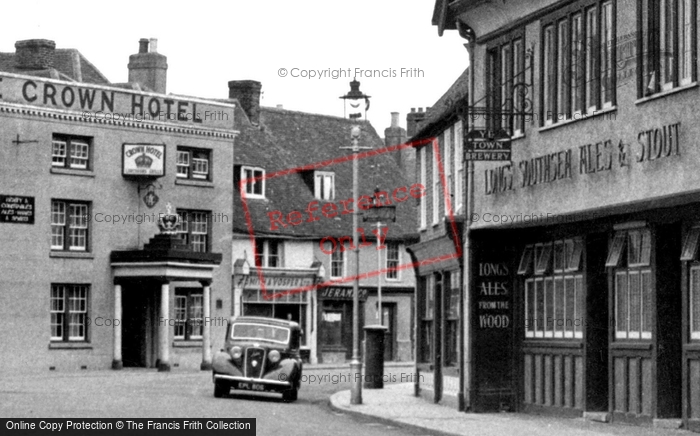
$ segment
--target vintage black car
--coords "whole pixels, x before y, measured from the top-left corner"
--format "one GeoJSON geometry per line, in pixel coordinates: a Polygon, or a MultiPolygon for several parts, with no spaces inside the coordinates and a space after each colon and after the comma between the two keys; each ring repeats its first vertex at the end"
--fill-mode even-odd
{"type": "Polygon", "coordinates": [[[281,392],[285,402],[297,401],[302,372],[302,362],[300,355],[301,330],[299,324],[295,322],[270,318],[245,316],[229,319],[223,350],[214,355],[213,367],[214,397],[221,397],[229,394],[231,389],[265,392],[281,392]]]}

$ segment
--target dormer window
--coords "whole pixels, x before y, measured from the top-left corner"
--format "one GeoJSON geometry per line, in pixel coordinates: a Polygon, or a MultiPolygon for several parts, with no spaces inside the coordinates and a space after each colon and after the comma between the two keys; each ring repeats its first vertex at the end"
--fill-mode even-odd
{"type": "Polygon", "coordinates": [[[334,172],[323,172],[317,171],[314,175],[314,184],[315,198],[319,200],[324,200],[329,201],[334,200],[335,196],[334,172]]]}
{"type": "Polygon", "coordinates": [[[265,170],[261,168],[242,166],[241,169],[241,181],[244,182],[244,187],[246,198],[265,198],[265,170]]]}
{"type": "Polygon", "coordinates": [[[210,172],[211,151],[207,150],[182,147],[177,147],[177,152],[176,163],[177,169],[176,173],[178,178],[211,181],[210,172]]]}

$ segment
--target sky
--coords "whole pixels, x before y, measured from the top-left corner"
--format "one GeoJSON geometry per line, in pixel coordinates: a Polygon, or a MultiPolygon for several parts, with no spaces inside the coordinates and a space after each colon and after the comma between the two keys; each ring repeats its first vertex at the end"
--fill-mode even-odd
{"type": "Polygon", "coordinates": [[[400,123],[404,128],[406,114],[412,108],[431,106],[449,87],[467,66],[467,52],[455,31],[448,31],[440,38],[431,22],[434,0],[357,0],[353,1],[301,0],[161,2],[121,0],[117,2],[50,1],[24,0],[3,5],[4,22],[0,28],[0,52],[14,52],[14,43],[19,40],[41,38],[55,41],[57,48],[76,48],[112,82],[127,82],[128,56],[137,52],[140,38],[158,38],[158,51],[168,57],[167,92],[206,98],[227,98],[229,80],[256,80],[262,83],[262,105],[322,114],[344,116],[344,105],[338,97],[349,92],[349,83],[355,76],[361,83],[361,91],[372,97],[367,117],[381,136],[391,120],[390,112],[400,112],[400,123]]]}

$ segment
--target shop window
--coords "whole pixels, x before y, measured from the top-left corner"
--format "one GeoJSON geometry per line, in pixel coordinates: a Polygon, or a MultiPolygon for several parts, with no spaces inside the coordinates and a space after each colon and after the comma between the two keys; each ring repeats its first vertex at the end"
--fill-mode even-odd
{"type": "Polygon", "coordinates": [[[242,188],[244,190],[246,198],[265,198],[265,170],[261,168],[242,166],[240,176],[241,181],[245,182],[242,188]]]}
{"type": "Polygon", "coordinates": [[[461,275],[459,270],[445,274],[445,282],[450,285],[445,287],[450,290],[446,294],[446,331],[445,335],[446,339],[446,347],[445,366],[451,366],[457,364],[459,336],[458,328],[459,312],[459,300],[461,285],[461,275]]]}
{"type": "Polygon", "coordinates": [[[399,280],[399,274],[398,267],[400,263],[400,256],[399,243],[397,242],[390,241],[386,243],[386,280],[399,280]]]}
{"type": "Polygon", "coordinates": [[[697,250],[700,233],[700,227],[695,227],[690,229],[684,241],[681,261],[690,261],[694,263],[690,266],[689,279],[689,315],[690,335],[692,340],[700,340],[700,265],[697,261],[697,250]]]}
{"type": "Polygon", "coordinates": [[[615,234],[610,249],[606,266],[614,269],[615,338],[623,340],[651,339],[652,303],[651,266],[651,234],[648,228],[619,231],[615,234]]]}
{"type": "Polygon", "coordinates": [[[51,205],[51,250],[58,251],[88,251],[88,245],[89,225],[88,221],[89,211],[89,207],[88,203],[58,200],[52,200],[51,205]]]}
{"type": "Polygon", "coordinates": [[[433,331],[434,309],[435,299],[434,301],[435,291],[435,278],[432,275],[420,278],[420,287],[423,292],[422,300],[421,326],[421,349],[419,350],[420,362],[428,362],[432,361],[434,354],[433,331]]]}
{"type": "Polygon", "coordinates": [[[51,341],[87,341],[88,299],[90,286],[78,284],[51,284],[50,313],[51,341]]]}
{"type": "Polygon", "coordinates": [[[192,290],[180,289],[176,289],[175,294],[175,300],[174,315],[175,319],[174,332],[174,339],[179,340],[196,340],[202,338],[203,326],[203,296],[201,289],[192,290]]]}
{"type": "Polygon", "coordinates": [[[179,223],[176,230],[178,235],[184,244],[189,246],[192,251],[205,253],[209,251],[210,228],[211,218],[211,212],[203,211],[183,210],[179,209],[177,213],[179,217],[179,223]]]}
{"type": "Polygon", "coordinates": [[[518,274],[525,277],[524,289],[525,293],[525,338],[568,339],[577,339],[583,336],[584,308],[583,276],[580,272],[583,242],[579,237],[525,246],[519,263],[518,274]]]}
{"type": "Polygon", "coordinates": [[[614,55],[615,35],[615,15],[614,2],[610,0],[602,1],[586,1],[579,7],[570,8],[543,21],[542,34],[543,51],[542,56],[541,81],[542,125],[548,125],[571,119],[580,119],[582,114],[610,107],[615,104],[615,62],[614,55]]]}
{"type": "Polygon", "coordinates": [[[207,150],[184,147],[177,147],[176,166],[176,174],[178,178],[182,178],[198,180],[211,180],[210,171],[211,151],[207,150]]]}
{"type": "Polygon", "coordinates": [[[325,348],[338,348],[343,347],[343,311],[339,310],[323,310],[322,315],[322,324],[321,328],[322,336],[322,346],[325,348]]]}
{"type": "Polygon", "coordinates": [[[282,257],[283,241],[271,239],[266,240],[262,239],[256,239],[255,246],[255,265],[258,267],[262,267],[279,268],[283,267],[282,257]]]}
{"type": "Polygon", "coordinates": [[[52,167],[73,169],[80,170],[91,170],[91,148],[92,138],[75,136],[63,135],[54,134],[52,138],[52,167]]]}
{"type": "Polygon", "coordinates": [[[334,173],[330,172],[321,172],[317,171],[314,175],[314,183],[315,199],[329,201],[335,199],[335,180],[334,173]]]}
{"type": "Polygon", "coordinates": [[[638,22],[641,26],[639,32],[642,36],[642,46],[637,51],[637,60],[642,66],[642,74],[639,78],[638,89],[639,98],[692,83],[696,76],[695,58],[696,42],[694,37],[697,26],[694,19],[696,12],[696,2],[692,0],[641,0],[638,10],[638,22]]]}

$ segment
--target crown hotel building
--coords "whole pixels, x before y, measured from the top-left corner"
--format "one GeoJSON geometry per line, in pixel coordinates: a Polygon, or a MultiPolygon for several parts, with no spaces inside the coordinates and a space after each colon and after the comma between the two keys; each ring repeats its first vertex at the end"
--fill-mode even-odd
{"type": "Polygon", "coordinates": [[[469,162],[470,222],[465,322],[465,403],[472,410],[512,410],[550,413],[700,430],[700,259],[698,255],[700,228],[700,147],[698,67],[698,3],[690,0],[551,0],[520,2],[447,1],[437,0],[433,20],[439,31],[456,31],[467,40],[470,69],[470,116],[465,117],[465,145],[476,135],[505,129],[513,151],[510,162],[469,162]]]}
{"type": "Polygon", "coordinates": [[[0,53],[0,240],[3,246],[0,256],[0,329],[4,331],[2,369],[39,371],[137,367],[157,367],[163,371],[176,367],[210,367],[212,338],[222,338],[226,318],[231,312],[231,246],[230,231],[233,201],[233,105],[230,100],[221,102],[166,94],[167,58],[157,52],[156,40],[141,40],[139,52],[129,57],[129,83],[111,83],[75,49],[57,49],[53,40],[17,41],[15,53],[0,53]],[[158,215],[171,212],[164,220],[175,234],[160,233],[158,215]]]}

